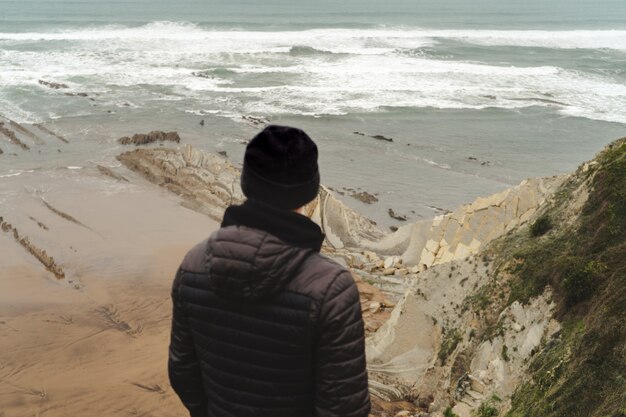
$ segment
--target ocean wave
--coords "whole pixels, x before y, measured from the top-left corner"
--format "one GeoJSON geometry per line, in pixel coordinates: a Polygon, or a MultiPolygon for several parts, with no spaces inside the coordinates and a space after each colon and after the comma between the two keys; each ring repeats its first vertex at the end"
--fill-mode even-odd
{"type": "Polygon", "coordinates": [[[19,176],[25,173],[32,173],[35,171],[33,170],[9,170],[9,172],[5,174],[0,174],[0,178],[6,178],[19,176]]]}
{"type": "Polygon", "coordinates": [[[289,54],[295,56],[309,56],[333,54],[332,52],[324,50],[317,49],[309,46],[303,45],[298,45],[290,47],[289,54]]]}
{"type": "MultiPolygon", "coordinates": [[[[20,121],[40,121],[35,109],[41,108],[43,116],[65,113],[63,92],[39,85],[38,79],[64,83],[72,87],[67,91],[81,91],[99,97],[102,103],[124,104],[132,97],[133,107],[168,105],[175,102],[240,114],[292,114],[315,115],[378,111],[397,107],[454,109],[517,108],[540,106],[553,108],[565,115],[626,123],[626,89],[620,71],[587,73],[552,65],[510,65],[455,60],[436,44],[448,40],[485,45],[509,45],[560,48],[590,47],[626,50],[626,31],[535,31],[437,30],[397,28],[351,29],[319,29],[273,32],[207,29],[190,23],[156,22],[138,27],[108,26],[43,33],[0,33],[0,112],[20,121]],[[26,91],[31,100],[17,109],[16,100],[1,99],[10,90],[12,99],[26,91]],[[27,42],[44,43],[30,49],[27,42]],[[39,103],[43,92],[46,103],[39,103]]],[[[97,111],[86,106],[84,111],[97,111]]]]}
{"type": "Polygon", "coordinates": [[[442,40],[452,40],[486,46],[506,46],[537,47],[557,49],[611,49],[626,51],[626,30],[482,30],[478,29],[466,30],[438,30],[419,28],[393,28],[347,29],[334,28],[291,31],[263,31],[206,29],[192,23],[183,22],[158,21],[136,27],[126,27],[118,25],[110,25],[78,29],[43,32],[0,32],[0,42],[9,41],[41,42],[46,41],[113,41],[117,40],[125,42],[140,41],[208,41],[214,43],[216,47],[227,46],[226,53],[237,49],[231,48],[243,42],[254,47],[265,46],[269,43],[286,48],[286,52],[301,54],[344,51],[349,52],[350,48],[341,47],[343,43],[352,41],[358,44],[357,50],[366,49],[383,52],[397,48],[413,48],[431,46],[442,40]]]}

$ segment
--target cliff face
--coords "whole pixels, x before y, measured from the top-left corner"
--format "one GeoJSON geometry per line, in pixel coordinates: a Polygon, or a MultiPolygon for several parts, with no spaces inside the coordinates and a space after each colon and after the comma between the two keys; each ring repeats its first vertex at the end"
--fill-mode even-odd
{"type": "Polygon", "coordinates": [[[626,412],[626,240],[626,138],[613,143],[591,161],[563,180],[558,188],[522,224],[488,245],[479,255],[435,266],[420,274],[392,312],[390,320],[370,339],[368,350],[374,392],[391,399],[404,399],[426,404],[432,415],[485,416],[506,415],[510,417],[583,416],[624,416],[626,412]]]}
{"type": "MultiPolygon", "coordinates": [[[[322,187],[319,197],[306,208],[308,215],[321,225],[328,238],[323,251],[351,269],[361,284],[363,293],[377,293],[363,298],[363,308],[371,335],[367,349],[371,388],[377,398],[402,405],[394,408],[376,401],[375,416],[404,409],[412,415],[449,416],[569,416],[624,416],[626,409],[626,139],[618,140],[572,175],[524,181],[519,186],[464,206],[447,215],[406,226],[391,234],[382,233],[372,222],[342,204],[328,189],[322,187]],[[375,288],[383,289],[392,301],[379,294],[375,288]]],[[[188,147],[183,151],[164,149],[137,150],[120,155],[119,159],[128,167],[184,197],[184,205],[219,219],[224,208],[243,199],[238,183],[238,170],[226,160],[188,147]]]]}

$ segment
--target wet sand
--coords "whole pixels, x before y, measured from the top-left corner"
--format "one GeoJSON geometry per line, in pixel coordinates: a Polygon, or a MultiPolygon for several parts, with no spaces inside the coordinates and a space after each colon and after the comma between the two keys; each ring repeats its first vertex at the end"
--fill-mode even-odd
{"type": "Polygon", "coordinates": [[[210,234],[218,225],[211,219],[181,206],[179,198],[146,182],[129,171],[123,173],[133,182],[123,183],[90,169],[34,172],[2,180],[3,188],[16,191],[11,197],[4,194],[0,206],[0,215],[34,246],[46,251],[63,270],[65,278],[59,279],[17,241],[11,232],[0,232],[0,417],[89,415],[100,416],[183,416],[186,412],[168,385],[166,367],[171,308],[169,293],[172,278],[186,250],[210,234]]]}

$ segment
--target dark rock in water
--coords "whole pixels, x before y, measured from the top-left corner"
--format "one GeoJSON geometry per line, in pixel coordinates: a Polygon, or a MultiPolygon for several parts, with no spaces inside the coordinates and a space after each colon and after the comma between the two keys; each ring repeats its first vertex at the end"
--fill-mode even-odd
{"type": "Polygon", "coordinates": [[[471,156],[466,159],[470,160],[475,161],[478,159],[475,157],[471,156]]]}
{"type": "Polygon", "coordinates": [[[393,142],[393,139],[391,138],[386,137],[382,135],[373,135],[369,137],[371,137],[378,140],[388,141],[389,142],[393,142]]]}
{"type": "Polygon", "coordinates": [[[356,131],[354,132],[353,133],[353,134],[363,136],[365,136],[365,134],[361,132],[356,131]]]}
{"type": "Polygon", "coordinates": [[[4,153],[0,147],[0,154],[3,154],[4,153]]]}
{"type": "Polygon", "coordinates": [[[226,158],[228,157],[227,151],[219,151],[218,154],[226,158]]]}
{"type": "Polygon", "coordinates": [[[264,126],[268,124],[269,124],[269,120],[267,118],[251,116],[247,116],[243,115],[242,118],[244,120],[251,123],[252,125],[257,126],[264,126]]]}
{"type": "MultiPolygon", "coordinates": [[[[88,94],[83,92],[79,93],[64,93],[64,95],[72,97],[76,96],[83,97],[88,97],[88,94]]],[[[93,100],[91,101],[96,101],[94,100],[93,100]]]]}
{"type": "Polygon", "coordinates": [[[389,216],[394,219],[400,221],[406,221],[407,219],[407,217],[402,215],[396,214],[392,208],[389,208],[388,211],[389,216]]]}
{"type": "Polygon", "coordinates": [[[379,201],[377,197],[365,191],[361,191],[359,192],[352,192],[351,191],[350,196],[366,204],[371,204],[379,201]]]}
{"type": "Polygon", "coordinates": [[[153,131],[146,134],[136,134],[131,137],[123,137],[117,140],[119,143],[125,145],[131,144],[138,145],[142,145],[151,143],[159,141],[172,141],[178,143],[180,142],[180,137],[178,133],[174,131],[173,132],[153,131]]]}
{"type": "Polygon", "coordinates": [[[399,228],[396,226],[391,226],[389,227],[392,232],[396,232],[399,228]]]}
{"type": "Polygon", "coordinates": [[[131,106],[130,103],[126,102],[122,104],[124,105],[122,106],[126,107],[130,107],[131,106]]]}
{"type": "Polygon", "coordinates": [[[205,120],[203,119],[198,123],[202,126],[206,125],[205,124],[205,120]]]}
{"type": "Polygon", "coordinates": [[[200,78],[211,79],[215,78],[212,75],[204,72],[192,72],[192,76],[198,77],[200,78]]]}
{"type": "Polygon", "coordinates": [[[65,89],[70,87],[62,83],[48,82],[40,79],[38,82],[41,85],[48,87],[52,89],[65,89]]]}

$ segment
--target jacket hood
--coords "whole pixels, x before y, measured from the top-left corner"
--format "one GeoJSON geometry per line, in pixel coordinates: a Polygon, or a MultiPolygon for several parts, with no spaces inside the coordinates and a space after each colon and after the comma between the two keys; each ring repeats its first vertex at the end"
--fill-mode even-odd
{"type": "Polygon", "coordinates": [[[303,263],[312,254],[316,252],[312,249],[294,246],[265,231],[244,226],[234,225],[220,228],[210,239],[207,246],[207,269],[209,273],[209,285],[212,290],[224,298],[255,300],[260,301],[272,298],[284,288],[294,276],[303,263]]]}

